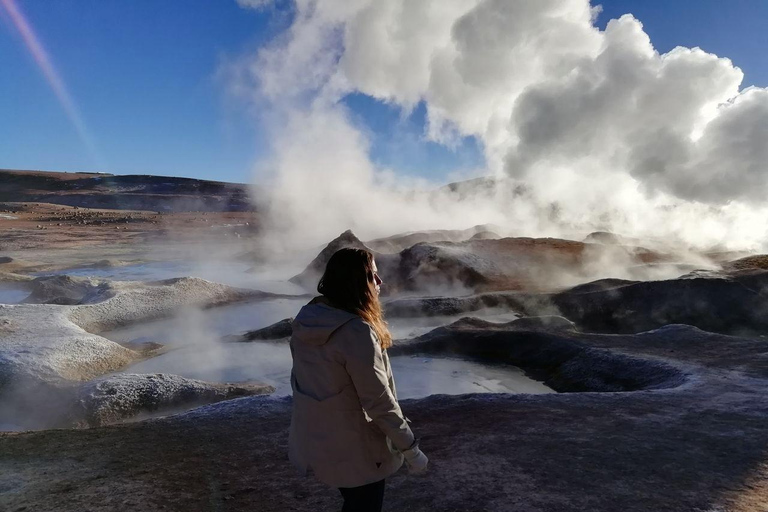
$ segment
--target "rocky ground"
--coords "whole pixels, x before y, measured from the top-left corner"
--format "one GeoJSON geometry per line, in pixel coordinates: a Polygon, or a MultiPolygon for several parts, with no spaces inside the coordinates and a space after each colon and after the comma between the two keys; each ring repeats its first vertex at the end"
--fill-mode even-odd
{"type": "Polygon", "coordinates": [[[261,300],[277,296],[253,290],[241,290],[194,278],[184,278],[146,283],[101,281],[92,279],[59,276],[50,278],[40,277],[33,283],[55,281],[56,287],[43,286],[33,292],[36,304],[0,305],[0,424],[26,428],[45,428],[112,423],[159,410],[186,407],[243,395],[271,392],[271,388],[258,384],[233,386],[202,382],[173,376],[122,375],[92,380],[119,370],[134,362],[154,356],[163,347],[155,345],[135,347],[120,345],[95,333],[117,327],[169,316],[184,307],[211,307],[247,300],[261,300]]]}
{"type": "MultiPolygon", "coordinates": [[[[768,380],[768,342],[717,335],[682,326],[673,326],[641,335],[608,336],[567,332],[556,335],[559,342],[606,354],[574,374],[586,386],[617,357],[663,370],[651,388],[625,392],[571,392],[549,395],[492,395],[434,396],[402,403],[432,461],[427,476],[410,476],[403,470],[389,479],[385,510],[550,511],[708,511],[759,512],[768,508],[768,380]]],[[[0,435],[0,503],[8,510],[212,510],[311,511],[339,509],[340,501],[337,491],[295,477],[286,456],[290,401],[256,397],[225,402],[169,418],[83,431],[48,431],[0,435]]],[[[497,358],[512,350],[518,363],[529,356],[513,347],[519,344],[532,346],[552,335],[508,327],[489,332],[463,325],[426,336],[412,343],[436,343],[447,338],[457,349],[478,352],[478,346],[495,345],[484,357],[497,358]]]]}
{"type": "MultiPolygon", "coordinates": [[[[258,229],[258,218],[255,212],[178,212],[164,213],[153,211],[112,210],[94,209],[38,203],[7,203],[0,203],[0,230],[3,235],[0,241],[0,253],[7,255],[25,255],[23,259],[35,262],[37,254],[44,260],[46,255],[52,253],[60,256],[63,265],[73,266],[79,263],[94,263],[94,256],[88,254],[87,249],[98,249],[98,255],[104,258],[138,258],[147,253],[147,247],[161,241],[167,243],[182,243],[192,241],[234,243],[251,235],[258,229]]],[[[42,269],[55,268],[55,262],[46,261],[42,269]]]]}
{"type": "MultiPolygon", "coordinates": [[[[504,325],[468,318],[411,340],[401,340],[392,350],[393,355],[413,353],[450,355],[492,363],[517,365],[561,393],[554,395],[486,395],[434,396],[402,403],[432,461],[427,476],[409,476],[405,470],[390,478],[385,510],[555,510],[764,511],[768,505],[768,341],[760,337],[739,337],[710,333],[691,326],[672,324],[637,334],[597,334],[579,331],[578,324],[561,317],[525,317],[504,325]]],[[[340,504],[335,491],[295,476],[285,456],[291,401],[256,397],[224,402],[172,417],[102,428],[0,434],[0,505],[7,510],[306,510],[335,510],[340,504]]],[[[115,382],[102,378],[80,387],[85,425],[113,420],[127,408],[134,414],[163,391],[166,405],[179,405],[177,397],[196,391],[195,399],[216,400],[255,392],[238,386],[200,385],[180,379],[128,375],[115,382]]],[[[123,315],[147,315],[159,304],[170,305],[199,296],[229,300],[227,288],[193,280],[160,284],[169,290],[159,293],[135,284],[132,294],[113,285],[99,290],[109,299],[67,309],[70,320],[95,329],[99,323],[132,322],[123,315]]],[[[764,274],[751,270],[750,280],[733,281],[745,289],[755,289],[764,274]]],[[[605,286],[578,286],[576,295],[605,292],[605,286]]],[[[67,308],[42,304],[14,308],[67,308]]]]}

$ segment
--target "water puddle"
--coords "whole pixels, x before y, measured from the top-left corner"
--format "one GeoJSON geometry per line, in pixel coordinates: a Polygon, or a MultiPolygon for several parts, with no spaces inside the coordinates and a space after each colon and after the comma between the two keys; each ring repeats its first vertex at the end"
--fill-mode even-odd
{"type": "Polygon", "coordinates": [[[111,266],[98,266],[82,267],[34,273],[35,276],[44,276],[65,275],[81,277],[88,277],[119,280],[153,281],[185,276],[188,271],[187,265],[179,262],[152,262],[146,263],[111,266]]]}
{"type": "Polygon", "coordinates": [[[455,358],[442,358],[418,356],[400,356],[391,358],[399,399],[414,398],[438,394],[493,393],[521,393],[534,394],[555,393],[552,389],[540,382],[530,378],[519,368],[509,365],[499,365],[493,366],[455,358]]]}
{"type": "MultiPolygon", "coordinates": [[[[290,351],[287,342],[224,343],[220,341],[223,336],[264,327],[285,318],[294,316],[307,300],[284,299],[273,301],[237,304],[203,311],[197,310],[183,311],[175,318],[136,325],[101,334],[107,338],[124,343],[158,342],[164,344],[169,351],[158,356],[138,363],[123,371],[131,373],[170,373],[192,378],[217,382],[230,382],[257,380],[276,386],[276,396],[290,394],[289,380],[291,365],[290,351]]],[[[518,368],[507,365],[488,365],[460,359],[425,356],[398,356],[391,359],[400,398],[411,398],[427,396],[431,394],[498,393],[550,393],[555,391],[529,378],[518,368]]],[[[395,319],[389,324],[396,338],[425,332],[454,321],[459,317],[438,317],[426,319],[395,319]]],[[[505,313],[485,316],[488,321],[508,321],[515,318],[515,314],[505,313]]]]}
{"type": "Polygon", "coordinates": [[[30,295],[29,291],[25,289],[13,286],[5,285],[0,285],[0,304],[17,304],[21,302],[30,295]]]}
{"type": "MultiPolygon", "coordinates": [[[[287,343],[278,344],[255,342],[251,343],[230,343],[213,346],[180,348],[134,365],[124,371],[130,373],[172,373],[186,377],[217,382],[230,382],[258,380],[276,387],[276,397],[291,394],[290,383],[291,357],[287,343]]],[[[528,377],[518,368],[507,365],[492,366],[454,358],[441,358],[430,356],[397,356],[391,358],[392,369],[395,376],[399,398],[416,398],[436,394],[495,393],[525,393],[538,394],[555,392],[543,384],[528,377]]]]}
{"type": "Polygon", "coordinates": [[[245,302],[204,310],[191,308],[180,311],[175,317],[162,320],[142,323],[99,334],[109,339],[123,343],[154,342],[163,344],[170,348],[203,347],[213,344],[219,345],[222,337],[262,328],[286,318],[295,316],[299,310],[309,299],[284,299],[256,302],[245,302]]]}
{"type": "Polygon", "coordinates": [[[507,323],[519,318],[519,314],[507,310],[491,308],[486,308],[462,315],[452,316],[439,316],[415,318],[394,318],[388,321],[389,327],[394,339],[408,339],[420,336],[442,326],[448,325],[456,321],[465,316],[470,316],[491,322],[498,323],[507,323]]]}
{"type": "MultiPolygon", "coordinates": [[[[298,299],[282,299],[266,301],[238,303],[226,306],[203,310],[192,308],[179,312],[175,317],[156,321],[142,323],[102,333],[104,337],[122,343],[136,343],[150,341],[177,348],[193,345],[204,346],[210,343],[216,342],[226,336],[263,328],[284,319],[295,317],[301,307],[310,300],[306,297],[298,299]]],[[[408,339],[422,335],[438,327],[450,324],[464,315],[415,318],[394,318],[388,321],[390,330],[395,339],[408,339]]],[[[508,322],[518,318],[517,313],[496,309],[487,309],[474,312],[471,315],[491,322],[501,323],[508,322]]]]}
{"type": "Polygon", "coordinates": [[[204,262],[177,261],[139,263],[107,267],[97,266],[75,268],[32,274],[38,276],[66,275],[128,281],[152,281],[183,277],[196,277],[235,287],[259,289],[266,292],[299,295],[307,292],[303,288],[287,281],[287,278],[296,273],[293,268],[277,273],[273,270],[260,272],[253,269],[253,265],[249,263],[229,260],[204,262]]]}

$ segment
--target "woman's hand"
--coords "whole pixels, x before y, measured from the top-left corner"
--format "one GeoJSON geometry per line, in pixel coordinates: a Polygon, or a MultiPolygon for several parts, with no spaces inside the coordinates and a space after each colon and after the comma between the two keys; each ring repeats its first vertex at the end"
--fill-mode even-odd
{"type": "Polygon", "coordinates": [[[415,474],[421,474],[426,472],[429,461],[427,457],[419,448],[417,444],[412,447],[402,452],[406,462],[409,472],[415,474]]]}

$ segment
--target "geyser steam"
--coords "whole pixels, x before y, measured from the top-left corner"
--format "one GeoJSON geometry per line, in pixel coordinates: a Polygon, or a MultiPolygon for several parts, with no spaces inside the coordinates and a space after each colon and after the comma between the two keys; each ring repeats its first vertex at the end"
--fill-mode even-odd
{"type": "MultiPolygon", "coordinates": [[[[363,239],[416,229],[465,228],[476,223],[496,223],[510,234],[538,236],[607,229],[639,237],[673,238],[695,246],[764,249],[768,211],[760,202],[768,193],[768,89],[739,89],[744,74],[728,60],[698,49],[678,48],[661,55],[654,49],[640,22],[629,14],[609,22],[604,32],[593,25],[599,8],[584,0],[451,0],[389,1],[295,0],[293,24],[269,46],[224,66],[232,89],[254,101],[273,138],[273,154],[258,167],[269,172],[272,191],[271,239],[284,247],[322,243],[351,226],[363,239]],[[504,176],[525,185],[525,194],[513,193],[514,187],[502,187],[458,201],[453,194],[407,192],[428,187],[428,183],[405,180],[371,162],[366,133],[352,122],[341,100],[350,92],[364,93],[401,109],[405,116],[422,101],[427,110],[426,138],[449,145],[466,136],[476,137],[485,152],[487,169],[477,169],[474,175],[504,176]]],[[[238,1],[245,7],[267,8],[268,1],[238,1]]]]}

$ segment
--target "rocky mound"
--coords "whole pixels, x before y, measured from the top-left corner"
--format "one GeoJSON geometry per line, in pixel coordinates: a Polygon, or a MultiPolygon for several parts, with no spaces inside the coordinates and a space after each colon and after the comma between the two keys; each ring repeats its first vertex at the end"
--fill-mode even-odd
{"type": "MultiPolygon", "coordinates": [[[[672,257],[637,247],[595,244],[556,239],[511,238],[495,239],[475,237],[461,242],[420,242],[394,254],[375,253],[380,272],[385,282],[381,292],[385,295],[407,292],[427,292],[433,295],[457,295],[475,292],[503,290],[547,291],[565,288],[578,283],[605,276],[653,278],[676,276],[689,271],[692,267],[671,265],[667,268],[651,267],[672,257]]],[[[314,289],[331,254],[344,247],[355,247],[371,250],[348,230],[328,245],[303,272],[290,280],[309,289],[314,289]]],[[[391,239],[401,243],[410,242],[426,234],[420,233],[391,239]]],[[[482,226],[476,226],[476,234],[483,233],[482,226]]],[[[435,232],[440,238],[449,232],[435,232]]]]}
{"type": "Polygon", "coordinates": [[[697,275],[672,280],[631,283],[586,293],[579,288],[551,296],[552,303],[562,315],[573,321],[583,329],[595,332],[634,333],[657,328],[669,324],[688,324],[713,332],[736,334],[763,333],[768,332],[768,297],[766,283],[768,279],[768,271],[759,271],[750,274],[732,275],[697,275]]]}
{"type": "MultiPolygon", "coordinates": [[[[44,304],[0,305],[0,403],[0,412],[15,411],[14,415],[34,417],[34,410],[68,405],[65,392],[76,382],[87,381],[106,374],[117,371],[157,350],[157,344],[135,351],[92,333],[139,321],[171,315],[181,307],[209,307],[246,299],[256,299],[280,296],[249,290],[241,290],[195,278],[181,278],[151,283],[117,282],[111,284],[109,290],[113,295],[98,303],[70,306],[44,304]],[[49,404],[35,408],[31,404],[49,404]]],[[[69,279],[55,281],[66,291],[68,286],[81,291],[82,281],[69,279]]]]}
{"type": "Polygon", "coordinates": [[[584,242],[591,243],[597,243],[618,245],[622,245],[627,243],[625,238],[621,236],[614,233],[602,231],[599,231],[591,233],[584,238],[584,242]]]}
{"type": "Polygon", "coordinates": [[[28,381],[21,385],[18,381],[13,387],[13,394],[5,393],[0,400],[0,430],[32,430],[41,429],[102,426],[140,418],[174,413],[201,405],[244,396],[274,393],[273,387],[257,382],[236,383],[232,384],[207,382],[166,374],[115,374],[86,382],[73,382],[45,383],[28,381]]]}
{"type": "Polygon", "coordinates": [[[765,334],[768,330],[768,271],[750,270],[730,273],[714,272],[699,272],[679,278],[660,281],[642,282],[609,279],[592,282],[558,293],[493,292],[457,297],[420,297],[395,299],[385,303],[385,311],[389,317],[456,316],[487,308],[505,308],[525,316],[559,315],[566,318],[584,331],[607,333],[635,333],[658,328],[670,324],[687,324],[712,332],[742,335],[765,334]]]}
{"type": "Polygon", "coordinates": [[[274,387],[255,382],[230,384],[226,383],[213,383],[166,374],[119,374],[94,380],[79,387],[76,394],[75,423],[82,426],[94,427],[120,422],[141,415],[187,409],[200,405],[243,396],[269,394],[274,392],[274,387]]]}
{"type": "Polygon", "coordinates": [[[753,255],[724,263],[722,267],[726,270],[736,270],[755,269],[768,270],[768,255],[753,255]]]}
{"type": "Polygon", "coordinates": [[[114,295],[114,289],[108,281],[94,279],[82,277],[73,277],[65,275],[56,275],[36,278],[31,284],[31,293],[23,302],[30,304],[47,304],[74,305],[90,303],[108,299],[114,295]]]}
{"type": "Polygon", "coordinates": [[[287,318],[266,327],[236,335],[225,337],[224,341],[231,342],[241,342],[258,341],[284,339],[290,337],[292,333],[292,326],[293,318],[287,318]]]}
{"type": "Polygon", "coordinates": [[[601,279],[575,286],[566,291],[570,294],[591,293],[593,292],[605,291],[636,283],[639,281],[631,281],[633,280],[606,278],[608,279],[601,279]]]}
{"type": "Polygon", "coordinates": [[[420,243],[429,242],[460,242],[475,238],[489,238],[501,238],[491,232],[491,228],[498,229],[488,225],[478,225],[471,228],[463,230],[436,230],[412,232],[368,241],[365,245],[376,251],[383,253],[396,253],[420,243]]]}
{"type": "Polygon", "coordinates": [[[472,240],[460,243],[419,244],[402,252],[400,269],[404,287],[413,290],[437,288],[445,286],[461,286],[473,291],[514,290],[524,290],[535,291],[561,288],[609,272],[617,274],[628,274],[628,269],[639,264],[654,262],[668,257],[642,248],[593,244],[556,239],[506,238],[497,240],[472,240]]]}
{"type": "Polygon", "coordinates": [[[95,304],[79,307],[71,311],[70,316],[71,320],[88,331],[99,332],[112,329],[140,321],[169,316],[180,308],[192,306],[206,308],[246,300],[258,300],[287,297],[283,295],[245,289],[240,289],[198,278],[184,277],[152,282],[113,282],[112,285],[119,293],[108,300],[95,304]]]}
{"type": "Polygon", "coordinates": [[[503,237],[495,232],[491,231],[481,231],[472,236],[469,240],[478,240],[499,239],[503,237]]]}
{"type": "Polygon", "coordinates": [[[400,270],[404,288],[411,290],[421,290],[463,288],[468,290],[497,289],[521,289],[532,285],[545,254],[550,253],[552,267],[567,269],[577,266],[580,256],[584,249],[583,244],[576,242],[541,239],[508,239],[498,240],[473,240],[461,243],[418,244],[402,252],[400,270]]]}
{"type": "Polygon", "coordinates": [[[351,230],[347,230],[338,237],[330,242],[307,267],[304,271],[290,279],[290,281],[311,290],[315,289],[320,279],[331,256],[340,249],[347,248],[356,248],[371,251],[364,243],[357,238],[351,230]]]}
{"type": "Polygon", "coordinates": [[[0,341],[0,396],[8,388],[18,381],[57,383],[63,380],[83,381],[111,372],[116,371],[141,358],[141,354],[85,330],[70,320],[71,307],[52,305],[0,305],[0,321],[4,326],[4,334],[0,341]]]}
{"type": "Polygon", "coordinates": [[[385,302],[384,307],[387,317],[408,318],[443,316],[456,316],[488,308],[503,308],[524,314],[528,312],[534,313],[542,308],[525,308],[525,301],[530,297],[526,294],[514,293],[492,292],[488,293],[457,297],[408,297],[395,299],[385,302]]]}

